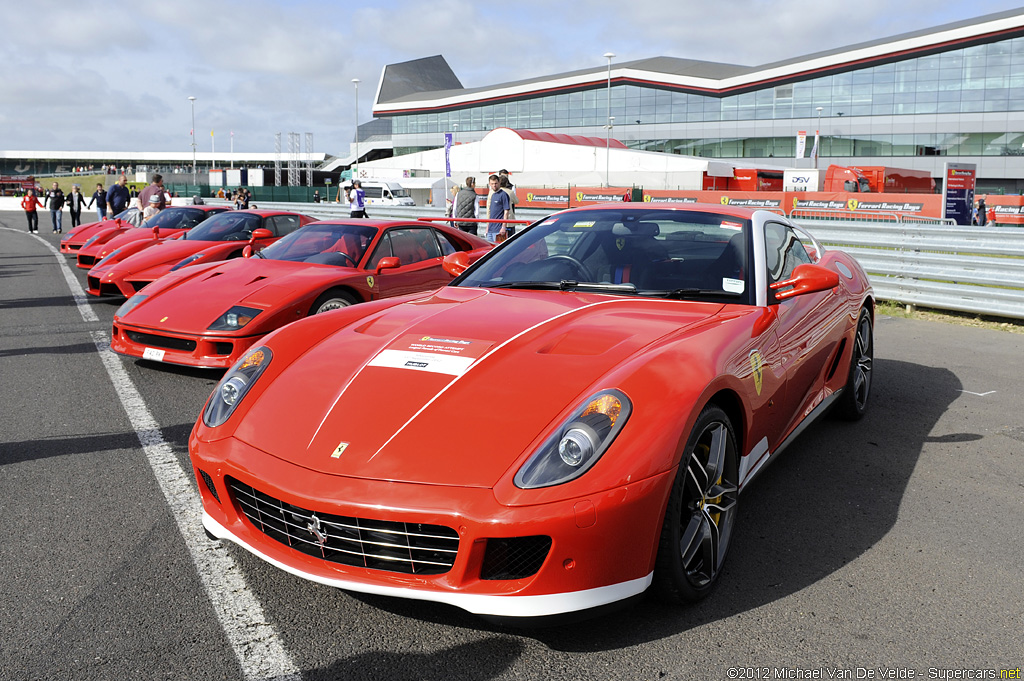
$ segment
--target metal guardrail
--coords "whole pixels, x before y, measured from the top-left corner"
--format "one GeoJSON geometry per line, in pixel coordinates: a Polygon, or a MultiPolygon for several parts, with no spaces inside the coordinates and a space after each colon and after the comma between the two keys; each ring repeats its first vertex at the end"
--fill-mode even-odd
{"type": "Polygon", "coordinates": [[[857,212],[844,209],[816,208],[794,208],[787,215],[794,219],[826,220],[832,221],[872,223],[880,222],[915,223],[941,225],[956,225],[955,220],[948,218],[941,218],[910,214],[880,211],[862,212],[857,212]]]}
{"type": "Polygon", "coordinates": [[[1024,229],[930,225],[915,223],[832,221],[796,217],[797,221],[824,244],[847,251],[859,261],[868,273],[877,297],[885,300],[940,309],[1024,319],[1024,229]]]}
{"type": "MultiPolygon", "coordinates": [[[[1024,319],[1024,228],[1004,227],[967,227],[903,220],[893,213],[891,221],[838,220],[809,210],[790,215],[824,244],[845,250],[858,259],[867,272],[878,298],[904,304],[1020,319],[1024,319]]],[[[299,211],[320,219],[344,218],[349,216],[348,205],[331,203],[307,204],[259,202],[259,208],[299,211]]],[[[429,206],[368,206],[370,216],[408,219],[445,216],[442,209],[429,206]]],[[[517,217],[536,220],[556,211],[548,209],[517,209],[517,217]]],[[[228,205],[227,201],[212,199],[207,203],[228,205]]]]}

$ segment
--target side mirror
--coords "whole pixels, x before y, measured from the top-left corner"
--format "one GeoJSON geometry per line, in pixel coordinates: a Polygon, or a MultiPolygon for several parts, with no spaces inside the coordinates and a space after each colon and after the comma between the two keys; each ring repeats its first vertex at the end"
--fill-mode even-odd
{"type": "Polygon", "coordinates": [[[250,244],[259,239],[273,239],[273,232],[265,227],[258,227],[253,230],[252,236],[248,239],[250,244]]]}
{"type": "Polygon", "coordinates": [[[401,266],[400,258],[392,256],[382,258],[378,263],[376,271],[379,273],[383,270],[397,268],[401,266]]]}
{"type": "Polygon", "coordinates": [[[243,258],[248,258],[252,257],[253,249],[252,245],[246,245],[243,249],[242,254],[243,258]]]}
{"type": "Polygon", "coordinates": [[[829,290],[839,285],[839,278],[838,274],[822,266],[813,264],[802,264],[793,269],[791,278],[770,285],[770,289],[774,291],[776,299],[783,300],[799,295],[829,290]],[[778,289],[787,289],[782,292],[778,289]]]}
{"type": "Polygon", "coordinates": [[[249,241],[249,246],[254,245],[257,240],[273,238],[273,234],[270,229],[262,228],[256,228],[251,234],[249,241]]]}
{"type": "Polygon", "coordinates": [[[442,264],[443,269],[454,277],[461,275],[470,265],[469,255],[463,251],[458,251],[443,257],[442,264]]]}

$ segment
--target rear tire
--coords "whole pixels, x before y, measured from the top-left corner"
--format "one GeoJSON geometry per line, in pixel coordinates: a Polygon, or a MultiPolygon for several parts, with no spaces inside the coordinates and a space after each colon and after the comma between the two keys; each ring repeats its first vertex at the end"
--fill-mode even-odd
{"type": "Polygon", "coordinates": [[[873,330],[870,313],[867,308],[862,308],[859,317],[854,341],[848,378],[843,393],[836,403],[835,412],[839,418],[850,421],[860,420],[867,411],[872,380],[873,358],[873,330]]]}
{"type": "Polygon", "coordinates": [[[668,503],[658,550],[654,581],[659,592],[673,602],[682,603],[700,600],[712,590],[721,572],[730,543],[737,513],[739,457],[733,428],[728,415],[714,404],[704,407],[687,442],[668,503]]]}
{"type": "Polygon", "coordinates": [[[310,311],[310,316],[353,305],[359,302],[350,293],[340,290],[329,290],[321,295],[314,303],[310,311]]]}

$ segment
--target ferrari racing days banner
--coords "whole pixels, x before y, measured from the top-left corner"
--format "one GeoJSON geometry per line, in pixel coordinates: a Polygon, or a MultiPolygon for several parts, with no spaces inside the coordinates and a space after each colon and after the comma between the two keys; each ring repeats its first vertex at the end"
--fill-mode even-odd
{"type": "Polygon", "coordinates": [[[918,215],[941,218],[942,196],[937,194],[869,194],[838,192],[763,192],[643,190],[643,202],[654,203],[683,204],[696,202],[764,209],[782,213],[798,209],[805,209],[864,213],[877,212],[918,215]]]}
{"type": "Polygon", "coordinates": [[[570,187],[563,188],[529,188],[517,187],[515,191],[519,200],[518,207],[537,208],[564,208],[603,203],[628,201],[627,197],[633,190],[629,187],[570,187]]]}

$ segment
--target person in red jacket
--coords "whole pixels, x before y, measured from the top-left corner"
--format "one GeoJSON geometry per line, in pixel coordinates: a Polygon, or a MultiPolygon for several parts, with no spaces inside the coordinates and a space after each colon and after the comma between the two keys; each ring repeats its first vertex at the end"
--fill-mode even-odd
{"type": "Polygon", "coordinates": [[[990,206],[987,212],[987,223],[995,227],[996,223],[996,213],[995,208],[990,206]]]}
{"type": "Polygon", "coordinates": [[[37,197],[34,189],[29,189],[26,193],[21,202],[22,207],[26,213],[30,233],[38,233],[38,222],[37,207],[44,207],[44,205],[37,197]]]}

